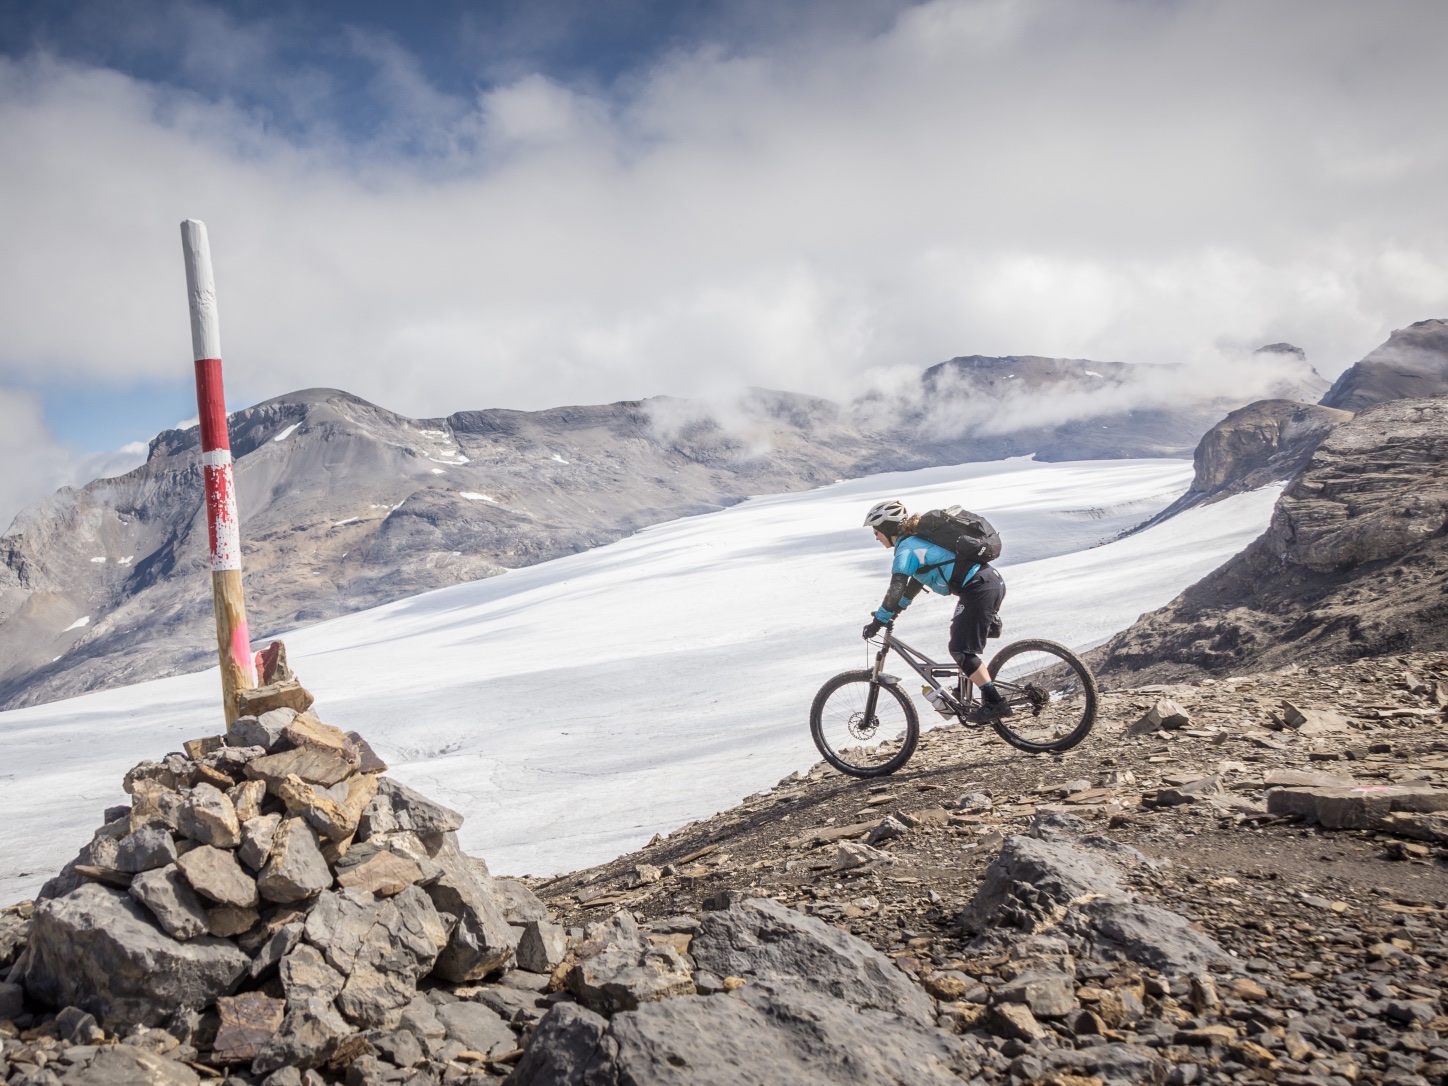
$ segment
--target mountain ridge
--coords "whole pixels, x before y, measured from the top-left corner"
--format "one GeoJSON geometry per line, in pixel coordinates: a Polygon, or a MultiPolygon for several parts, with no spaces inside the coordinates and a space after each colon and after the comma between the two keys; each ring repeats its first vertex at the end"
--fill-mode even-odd
{"type": "Polygon", "coordinates": [[[1390,338],[1341,374],[1319,402],[1324,406],[1354,411],[1388,400],[1427,397],[1448,394],[1448,319],[1427,319],[1392,332],[1390,338]]]}
{"type": "MultiPolygon", "coordinates": [[[[472,410],[432,419],[412,419],[341,390],[303,389],[231,414],[229,421],[243,531],[249,614],[254,637],[608,543],[649,524],[721,508],[755,494],[790,492],[864,474],[1032,454],[1046,460],[1184,455],[1224,409],[1219,396],[1176,395],[1158,367],[1013,357],[967,356],[934,367],[917,387],[844,405],[809,395],[755,389],[722,406],[665,397],[536,411],[472,410]],[[1076,417],[1043,416],[1039,405],[1050,392],[1071,400],[1076,417]],[[1027,410],[1016,429],[1000,428],[1025,399],[1027,410]],[[1110,373],[1114,391],[1099,393],[1092,373],[1110,373]],[[1030,377],[1001,387],[994,376],[1018,370],[1030,377]]],[[[124,475],[68,489],[22,512],[0,541],[0,707],[15,707],[206,666],[212,661],[197,430],[165,430],[151,441],[146,463],[124,475]]]]}

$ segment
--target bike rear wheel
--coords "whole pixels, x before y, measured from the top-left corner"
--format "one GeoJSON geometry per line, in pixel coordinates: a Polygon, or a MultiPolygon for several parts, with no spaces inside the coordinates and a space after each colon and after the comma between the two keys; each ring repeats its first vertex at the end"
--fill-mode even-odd
{"type": "Polygon", "coordinates": [[[1065,646],[1046,640],[1024,640],[1005,646],[989,663],[990,674],[1012,708],[1012,715],[991,722],[997,733],[1012,746],[1032,753],[1065,751],[1082,742],[1095,722],[1098,696],[1094,677],[1084,663],[1065,646]]]}
{"type": "Polygon", "coordinates": [[[827,762],[844,773],[861,779],[888,775],[904,765],[914,753],[919,737],[918,715],[908,696],[895,685],[873,681],[873,673],[867,669],[843,673],[828,680],[816,695],[810,711],[811,734],[817,747],[827,762]]]}

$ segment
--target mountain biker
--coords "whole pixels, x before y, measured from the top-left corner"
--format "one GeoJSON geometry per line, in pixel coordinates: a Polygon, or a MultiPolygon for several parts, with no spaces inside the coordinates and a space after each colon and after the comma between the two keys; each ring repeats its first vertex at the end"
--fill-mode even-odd
{"type": "Polygon", "coordinates": [[[975,563],[955,578],[956,554],[911,533],[919,518],[911,518],[901,502],[887,499],[870,508],[864,522],[881,544],[894,549],[891,581],[881,606],[863,630],[864,639],[872,638],[904,611],[923,586],[939,594],[956,594],[959,598],[950,627],[949,651],[963,672],[981,691],[981,704],[974,716],[979,721],[987,721],[1011,715],[1012,711],[1003,694],[997,688],[979,654],[985,650],[988,633],[1007,591],[1001,574],[988,563],[975,563]]]}

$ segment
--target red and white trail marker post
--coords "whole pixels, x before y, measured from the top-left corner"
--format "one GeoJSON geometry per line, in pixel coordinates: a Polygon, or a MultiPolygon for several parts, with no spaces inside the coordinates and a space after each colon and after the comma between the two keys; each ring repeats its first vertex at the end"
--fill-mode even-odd
{"type": "Polygon", "coordinates": [[[240,533],[222,378],[216,298],[207,231],[203,222],[187,219],[181,225],[195,366],[213,594],[225,718],[228,725],[237,717],[237,692],[257,686],[255,666],[250,646],[242,583],[240,533]]]}

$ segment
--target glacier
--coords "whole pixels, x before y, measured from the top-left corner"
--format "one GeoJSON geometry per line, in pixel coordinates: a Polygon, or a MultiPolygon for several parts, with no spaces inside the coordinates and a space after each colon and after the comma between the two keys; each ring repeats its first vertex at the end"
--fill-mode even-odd
{"type": "MultiPolygon", "coordinates": [[[[1280,485],[1235,496],[1119,539],[1187,489],[1191,463],[1160,459],[1042,463],[1019,459],[862,477],[803,493],[753,498],[731,508],[653,526],[610,545],[483,580],[446,588],[286,633],[289,658],[327,723],[361,732],[390,764],[392,775],[466,814],[460,842],[499,873],[548,874],[601,862],[697,818],[706,817],[818,760],[806,724],[810,701],[824,679],[867,660],[860,632],[886,588],[890,556],[860,524],[871,503],[897,496],[913,511],[957,503],[989,516],[1005,539],[1005,639],[1046,636],[1081,650],[1100,643],[1236,554],[1267,526],[1280,485]]],[[[128,801],[119,785],[126,768],[220,729],[219,681],[215,669],[0,713],[0,903],[29,896],[88,839],[106,806],[128,801]]],[[[952,601],[925,593],[896,624],[901,637],[942,659],[952,601]]],[[[922,704],[922,726],[939,719],[922,704]]]]}

